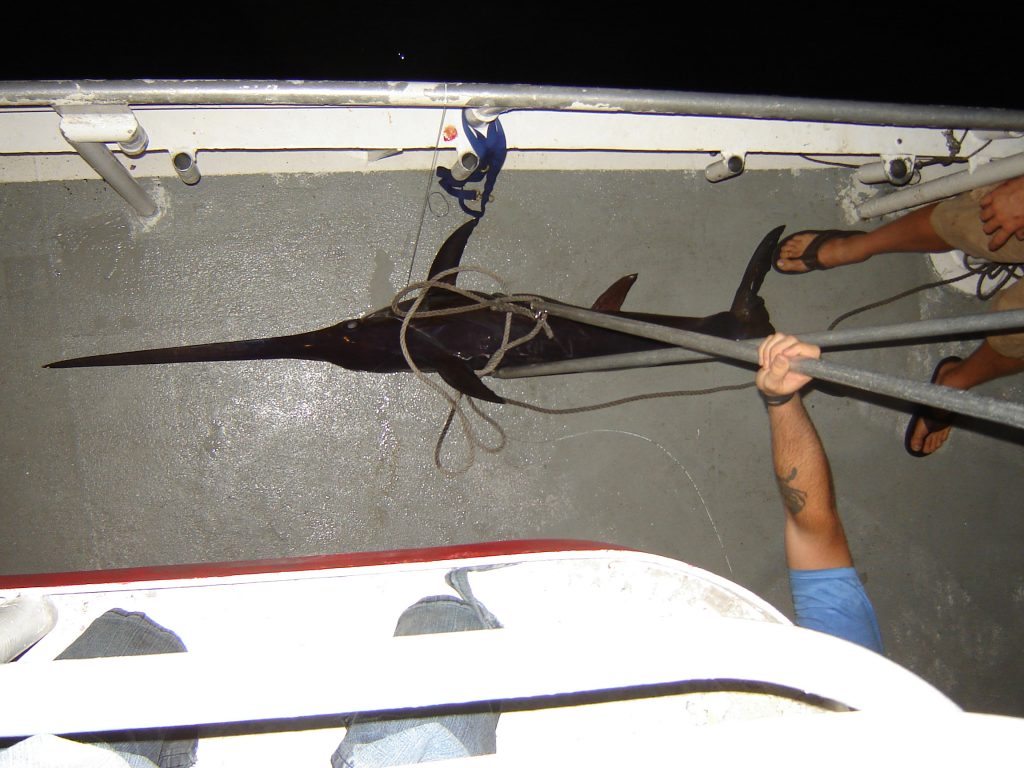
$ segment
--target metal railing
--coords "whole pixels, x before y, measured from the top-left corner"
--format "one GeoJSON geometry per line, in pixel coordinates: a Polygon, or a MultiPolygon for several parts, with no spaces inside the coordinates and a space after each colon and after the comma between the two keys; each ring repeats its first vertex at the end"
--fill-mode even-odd
{"type": "Polygon", "coordinates": [[[978,107],[926,106],[806,98],[581,87],[412,82],[256,81],[202,80],[188,81],[159,80],[153,81],[0,81],[0,107],[40,107],[90,103],[114,103],[134,105],[262,105],[486,108],[508,110],[545,110],[703,116],[935,128],[946,128],[1007,131],[1024,130],[1024,111],[978,107]]]}

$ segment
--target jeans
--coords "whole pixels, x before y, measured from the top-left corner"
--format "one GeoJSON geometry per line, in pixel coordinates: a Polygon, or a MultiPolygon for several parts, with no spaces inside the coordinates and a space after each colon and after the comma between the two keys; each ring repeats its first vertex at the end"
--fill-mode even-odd
{"type": "MultiPolygon", "coordinates": [[[[396,765],[494,753],[496,748],[497,705],[485,703],[433,711],[430,715],[417,717],[352,716],[345,737],[330,759],[334,768],[363,768],[396,765]]],[[[186,649],[180,638],[142,614],[113,609],[96,619],[57,659],[77,659],[182,652],[186,649]]],[[[442,595],[426,597],[406,609],[399,618],[393,635],[397,636],[483,630],[501,627],[499,623],[473,595],[468,582],[468,569],[450,571],[446,580],[460,596],[442,595]]],[[[152,729],[76,736],[73,740],[115,751],[132,766],[155,766],[159,768],[189,768],[196,762],[197,742],[195,730],[152,729]]],[[[44,741],[38,748],[61,747],[44,741]]],[[[446,663],[442,658],[430,663],[446,663]]],[[[4,752],[0,747],[0,762],[4,752]]]]}
{"type": "MultiPolygon", "coordinates": [[[[459,708],[455,713],[448,709],[433,716],[388,718],[355,716],[350,723],[346,735],[331,759],[333,768],[371,768],[495,753],[496,749],[496,730],[499,714],[496,704],[484,704],[459,708]]],[[[467,570],[449,572],[448,581],[463,597],[443,596],[426,597],[406,609],[399,618],[394,635],[399,636],[482,630],[500,627],[499,623],[473,596],[468,584],[467,570]]]]}
{"type": "MultiPolygon", "coordinates": [[[[80,659],[185,652],[185,645],[174,633],[157,624],[141,613],[132,613],[113,608],[95,619],[80,636],[59,655],[56,659],[80,659]]],[[[148,729],[141,731],[129,731],[74,736],[74,741],[109,749],[126,759],[129,765],[154,765],[160,768],[188,768],[196,762],[197,740],[193,730],[148,729]]],[[[111,681],[113,685],[125,686],[126,695],[134,695],[130,681],[111,681]]]]}

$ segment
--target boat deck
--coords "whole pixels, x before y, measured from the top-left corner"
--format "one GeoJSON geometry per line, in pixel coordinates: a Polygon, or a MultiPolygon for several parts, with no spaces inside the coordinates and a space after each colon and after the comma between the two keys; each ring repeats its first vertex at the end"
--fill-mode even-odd
{"type": "MultiPolygon", "coordinates": [[[[608,542],[672,557],[723,575],[790,613],[782,546],[782,513],[772,476],[763,408],[753,389],[642,402],[574,415],[543,415],[507,406],[485,406],[507,432],[508,445],[498,454],[478,452],[471,468],[452,477],[437,471],[432,453],[447,407],[410,374],[359,374],[319,363],[283,361],[48,371],[40,366],[64,357],[311,330],[385,305],[409,279],[412,245],[419,236],[412,278],[422,278],[439,243],[464,219],[455,206],[432,199],[419,230],[427,174],[403,172],[208,177],[192,189],[173,179],[143,179],[163,211],[144,222],[101,180],[0,184],[2,355],[0,461],[0,571],[9,574],[379,550],[518,538],[577,538],[608,542]]],[[[876,606],[888,654],[971,711],[1023,715],[1024,576],[1021,459],[1024,436],[979,423],[959,428],[939,454],[920,461],[902,449],[909,405],[834,388],[809,394],[806,401],[831,458],[839,505],[857,564],[876,606]]],[[[624,273],[640,273],[624,309],[701,316],[727,308],[747,259],[764,232],[784,222],[789,230],[850,226],[850,170],[749,171],[718,185],[691,171],[521,171],[505,170],[463,260],[506,276],[510,287],[587,305],[624,273]]],[[[795,278],[769,273],[762,293],[779,330],[820,330],[844,311],[935,278],[925,258],[887,256],[857,267],[795,278]]],[[[492,382],[502,394],[547,406],[572,407],[661,390],[695,389],[752,381],[749,367],[710,362],[662,369],[492,382]]],[[[925,380],[940,356],[971,351],[974,341],[831,353],[828,359],[925,380]]],[[[847,323],[865,326],[980,311],[980,301],[942,287],[869,312],[847,323]]],[[[987,384],[982,393],[1024,402],[1024,377],[987,384]]],[[[449,463],[461,461],[457,435],[449,463]]]]}

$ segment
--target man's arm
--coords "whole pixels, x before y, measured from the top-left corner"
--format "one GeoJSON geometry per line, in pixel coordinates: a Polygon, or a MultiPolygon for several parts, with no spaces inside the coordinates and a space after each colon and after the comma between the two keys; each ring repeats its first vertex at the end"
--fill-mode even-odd
{"type": "Polygon", "coordinates": [[[798,357],[817,358],[821,355],[818,347],[800,342],[795,337],[776,334],[763,342],[759,351],[760,368],[756,381],[766,403],[771,431],[772,455],[776,477],[786,512],[785,539],[788,566],[797,571],[852,566],[852,558],[836,507],[829,463],[818,435],[802,403],[799,392],[810,378],[791,370],[790,361],[798,357]]]}

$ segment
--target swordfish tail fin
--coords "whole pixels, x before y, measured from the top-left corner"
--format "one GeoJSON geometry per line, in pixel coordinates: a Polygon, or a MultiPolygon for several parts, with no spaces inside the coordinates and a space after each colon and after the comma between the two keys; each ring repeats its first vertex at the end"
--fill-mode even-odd
{"type": "Polygon", "coordinates": [[[778,245],[779,239],[786,226],[782,225],[775,228],[765,235],[755,250],[747,266],[734,297],[730,311],[743,322],[749,322],[755,325],[763,325],[770,329],[768,314],[763,301],[758,294],[766,275],[770,269],[778,245]]]}
{"type": "Polygon", "coordinates": [[[50,363],[44,368],[65,368],[229,361],[269,359],[302,359],[335,362],[332,358],[337,356],[336,326],[317,331],[286,336],[140,350],[75,358],[50,363]]]}

